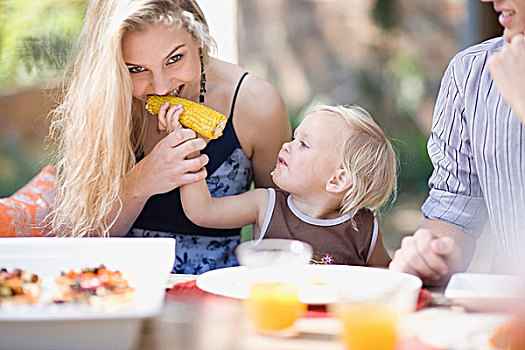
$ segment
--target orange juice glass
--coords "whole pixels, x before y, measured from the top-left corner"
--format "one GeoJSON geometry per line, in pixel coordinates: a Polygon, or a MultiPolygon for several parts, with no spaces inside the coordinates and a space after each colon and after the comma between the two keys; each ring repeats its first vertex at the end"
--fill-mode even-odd
{"type": "Polygon", "coordinates": [[[342,339],[348,350],[368,350],[375,349],[390,350],[395,348],[397,329],[397,312],[393,310],[390,306],[380,303],[368,302],[360,303],[340,305],[338,312],[343,328],[342,339]]]}
{"type": "Polygon", "coordinates": [[[250,285],[250,297],[244,300],[244,308],[248,317],[252,322],[258,331],[271,331],[282,330],[290,327],[294,324],[295,320],[299,318],[305,309],[305,305],[299,301],[299,293],[297,284],[282,282],[255,282],[250,285]]]}

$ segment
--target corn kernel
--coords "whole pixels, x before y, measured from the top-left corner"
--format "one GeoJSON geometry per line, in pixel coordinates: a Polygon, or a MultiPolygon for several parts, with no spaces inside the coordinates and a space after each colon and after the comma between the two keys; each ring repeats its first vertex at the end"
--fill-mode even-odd
{"type": "Polygon", "coordinates": [[[150,113],[155,115],[159,113],[160,108],[167,100],[171,106],[179,103],[183,105],[184,110],[179,119],[180,122],[183,126],[191,129],[203,136],[211,139],[215,139],[221,136],[227,121],[226,117],[220,113],[205,106],[189,100],[180,98],[173,96],[152,96],[147,100],[146,108],[150,113]]]}

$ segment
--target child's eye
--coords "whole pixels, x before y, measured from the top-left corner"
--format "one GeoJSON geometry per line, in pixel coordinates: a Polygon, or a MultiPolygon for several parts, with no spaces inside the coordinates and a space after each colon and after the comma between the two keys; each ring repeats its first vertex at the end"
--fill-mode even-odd
{"type": "Polygon", "coordinates": [[[180,54],[178,54],[173,56],[168,59],[168,64],[176,63],[177,62],[181,60],[182,59],[182,55],[180,54]]]}
{"type": "Polygon", "coordinates": [[[304,141],[300,141],[300,147],[303,148],[309,148],[309,147],[304,141]]]}
{"type": "Polygon", "coordinates": [[[145,71],[147,70],[143,67],[138,66],[136,67],[132,67],[128,69],[130,73],[140,73],[145,71]]]}

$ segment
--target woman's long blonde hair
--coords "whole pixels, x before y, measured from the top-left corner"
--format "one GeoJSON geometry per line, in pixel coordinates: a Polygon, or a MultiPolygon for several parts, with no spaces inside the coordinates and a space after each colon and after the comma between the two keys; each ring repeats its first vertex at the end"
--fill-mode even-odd
{"type": "Polygon", "coordinates": [[[108,236],[115,217],[113,208],[119,201],[119,190],[122,179],[136,163],[136,155],[141,152],[145,136],[146,121],[143,102],[132,97],[132,85],[129,72],[123,60],[121,46],[122,37],[126,32],[140,30],[149,24],[162,23],[170,27],[186,29],[201,45],[206,58],[215,43],[209,34],[207,24],[202,12],[194,0],[92,0],[89,4],[77,48],[72,74],[65,88],[62,102],[51,114],[52,120],[49,138],[51,148],[55,153],[54,165],[57,172],[57,182],[55,208],[50,215],[51,233],[58,236],[108,236]]]}

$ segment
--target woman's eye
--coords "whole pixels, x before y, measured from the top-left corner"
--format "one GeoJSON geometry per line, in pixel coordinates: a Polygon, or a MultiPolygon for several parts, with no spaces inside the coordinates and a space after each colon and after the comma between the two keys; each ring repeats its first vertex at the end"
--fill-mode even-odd
{"type": "Polygon", "coordinates": [[[169,58],[168,63],[169,64],[171,64],[179,61],[182,57],[182,55],[180,54],[176,54],[178,55],[175,55],[169,58]]]}
{"type": "Polygon", "coordinates": [[[131,67],[130,69],[129,67],[129,72],[132,73],[140,73],[146,71],[146,69],[142,67],[131,67]]]}

